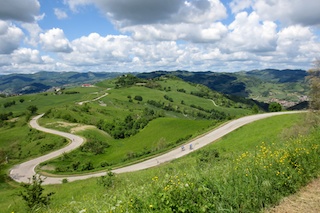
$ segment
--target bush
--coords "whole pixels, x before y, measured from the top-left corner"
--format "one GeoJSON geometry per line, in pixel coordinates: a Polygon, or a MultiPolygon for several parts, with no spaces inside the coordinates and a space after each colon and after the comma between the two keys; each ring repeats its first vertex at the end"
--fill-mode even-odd
{"type": "Polygon", "coordinates": [[[278,112],[282,110],[282,106],[278,103],[275,102],[271,103],[270,104],[268,110],[269,108],[269,112],[278,112]]]}
{"type": "Polygon", "coordinates": [[[116,177],[114,173],[110,171],[109,170],[105,176],[101,176],[97,181],[97,184],[100,185],[101,185],[106,188],[109,188],[114,186],[115,178],[116,177]]]}
{"type": "Polygon", "coordinates": [[[20,192],[19,194],[26,203],[29,209],[32,210],[36,208],[45,206],[49,205],[50,201],[51,201],[51,197],[54,193],[55,192],[51,192],[45,195],[43,195],[44,187],[43,189],[42,184],[44,181],[40,176],[36,175],[35,174],[32,178],[32,182],[30,183],[21,183],[21,185],[24,189],[24,192],[20,192]]]}
{"type": "Polygon", "coordinates": [[[3,104],[4,108],[6,108],[16,104],[16,103],[13,99],[13,101],[6,102],[3,104]]]}
{"type": "Polygon", "coordinates": [[[100,165],[102,167],[106,167],[112,165],[110,163],[103,161],[105,162],[101,162],[100,165]]]}
{"type": "Polygon", "coordinates": [[[83,152],[90,152],[96,155],[104,153],[106,148],[110,147],[110,145],[106,142],[98,140],[94,138],[92,139],[91,139],[79,148],[83,152]]]}
{"type": "Polygon", "coordinates": [[[134,100],[141,101],[143,100],[142,96],[137,95],[137,96],[134,97],[134,100]]]}
{"type": "Polygon", "coordinates": [[[31,114],[31,115],[35,114],[38,109],[35,105],[31,105],[27,107],[27,109],[31,114]]]}
{"type": "Polygon", "coordinates": [[[76,91],[65,91],[65,94],[78,94],[80,92],[76,91]]]}
{"type": "Polygon", "coordinates": [[[82,166],[82,171],[91,170],[95,169],[94,168],[93,163],[90,161],[86,163],[82,166]]]}
{"type": "Polygon", "coordinates": [[[65,179],[62,179],[62,183],[64,184],[68,183],[68,179],[67,178],[63,178],[65,179]]]}
{"type": "Polygon", "coordinates": [[[172,102],[173,102],[173,99],[167,95],[164,95],[164,98],[169,101],[172,102]]]}

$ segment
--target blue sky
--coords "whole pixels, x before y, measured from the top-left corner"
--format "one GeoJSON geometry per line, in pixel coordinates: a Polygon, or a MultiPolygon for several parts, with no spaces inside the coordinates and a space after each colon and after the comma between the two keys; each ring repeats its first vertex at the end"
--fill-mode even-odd
{"type": "Polygon", "coordinates": [[[310,69],[314,60],[319,59],[320,45],[320,18],[319,13],[320,1],[310,0],[9,0],[0,0],[0,74],[21,73],[31,73],[39,71],[76,71],[137,72],[159,70],[182,70],[199,71],[208,70],[222,72],[271,68],[284,69],[310,69]]]}

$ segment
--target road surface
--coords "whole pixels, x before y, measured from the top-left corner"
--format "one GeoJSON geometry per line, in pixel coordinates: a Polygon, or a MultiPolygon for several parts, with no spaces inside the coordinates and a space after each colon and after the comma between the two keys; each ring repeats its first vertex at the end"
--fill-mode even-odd
{"type": "Polygon", "coordinates": [[[96,98],[95,99],[86,101],[78,102],[78,105],[83,105],[83,104],[96,101],[108,95],[108,93],[105,93],[105,94],[96,98]]]}
{"type": "MultiPolygon", "coordinates": [[[[136,164],[112,170],[115,173],[121,173],[137,171],[157,166],[162,163],[170,161],[174,159],[179,158],[205,146],[213,142],[227,134],[249,123],[262,119],[273,116],[285,114],[299,113],[302,111],[293,111],[289,112],[280,112],[260,114],[243,117],[229,122],[210,132],[198,138],[191,141],[185,145],[186,147],[184,151],[179,147],[172,150],[167,153],[161,155],[136,164]],[[192,150],[189,149],[189,144],[192,144],[192,150]]],[[[72,142],[67,146],[61,149],[40,157],[20,164],[13,167],[10,172],[10,177],[17,182],[24,182],[28,183],[30,178],[36,174],[35,169],[40,163],[56,157],[64,153],[69,152],[79,147],[84,141],[84,139],[78,136],[72,134],[45,128],[38,125],[37,120],[45,114],[41,114],[33,118],[30,122],[31,127],[41,131],[62,136],[69,139],[72,142]]],[[[69,182],[79,180],[106,175],[106,172],[99,172],[90,174],[82,175],[51,177],[46,177],[43,184],[61,184],[63,179],[67,179],[69,182]]]]}

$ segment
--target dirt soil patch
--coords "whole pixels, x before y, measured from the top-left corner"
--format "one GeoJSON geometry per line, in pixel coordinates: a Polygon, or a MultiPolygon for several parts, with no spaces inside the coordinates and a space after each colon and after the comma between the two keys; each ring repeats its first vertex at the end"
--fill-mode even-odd
{"type": "Polygon", "coordinates": [[[92,128],[95,128],[95,126],[89,125],[84,125],[76,123],[70,123],[59,121],[58,122],[50,123],[46,124],[49,125],[56,125],[57,127],[61,127],[70,128],[70,133],[75,133],[79,131],[81,131],[92,128]]]}
{"type": "Polygon", "coordinates": [[[95,126],[87,125],[81,125],[71,128],[70,132],[73,133],[80,131],[87,130],[85,129],[95,128],[95,126]]]}
{"type": "Polygon", "coordinates": [[[295,194],[285,198],[281,201],[279,205],[265,211],[264,213],[299,213],[303,212],[314,213],[319,213],[320,211],[320,177],[311,182],[311,183],[304,187],[298,192],[295,194]]]}

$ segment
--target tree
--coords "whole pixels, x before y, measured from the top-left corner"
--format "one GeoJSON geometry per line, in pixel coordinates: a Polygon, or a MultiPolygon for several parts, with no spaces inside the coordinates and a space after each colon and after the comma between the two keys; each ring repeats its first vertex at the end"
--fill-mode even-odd
{"type": "Polygon", "coordinates": [[[134,99],[138,101],[142,101],[143,100],[142,96],[137,95],[137,96],[134,97],[134,99]]]}
{"type": "Polygon", "coordinates": [[[19,194],[26,203],[28,207],[32,210],[38,207],[50,205],[49,204],[51,200],[51,196],[55,193],[51,192],[45,195],[43,195],[44,187],[43,189],[42,184],[44,180],[38,175],[34,175],[32,178],[31,183],[23,183],[21,184],[24,189],[24,192],[20,192],[19,194]]]}
{"type": "Polygon", "coordinates": [[[259,113],[259,108],[255,103],[252,108],[252,113],[256,114],[259,113]]]}
{"type": "Polygon", "coordinates": [[[31,105],[26,109],[29,110],[31,114],[35,114],[38,109],[36,106],[32,105],[31,105]]]}
{"type": "Polygon", "coordinates": [[[319,110],[320,108],[320,59],[317,59],[314,63],[314,67],[308,70],[308,77],[310,88],[310,92],[309,96],[310,100],[309,108],[313,110],[319,110]]]}
{"type": "Polygon", "coordinates": [[[282,107],[279,103],[273,102],[269,104],[269,112],[278,112],[282,110],[282,107]]]}

